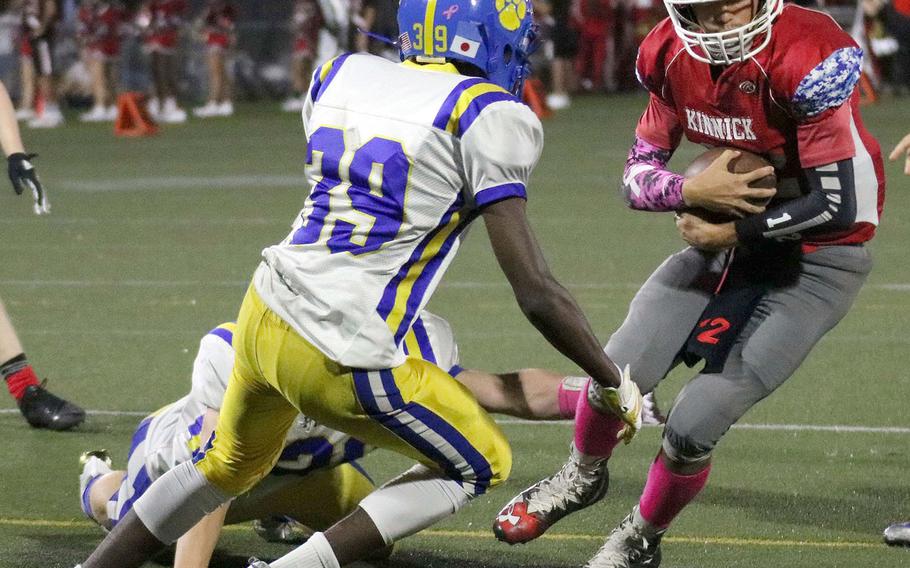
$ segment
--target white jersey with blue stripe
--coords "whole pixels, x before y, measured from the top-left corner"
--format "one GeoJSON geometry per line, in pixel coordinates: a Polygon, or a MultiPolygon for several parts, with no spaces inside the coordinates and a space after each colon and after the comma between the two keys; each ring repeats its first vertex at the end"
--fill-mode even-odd
{"type": "Polygon", "coordinates": [[[371,55],[342,55],[317,69],[302,116],[307,140],[306,173],[312,189],[286,240],[267,249],[252,282],[268,306],[329,358],[354,369],[387,369],[401,364],[407,355],[403,340],[431,296],[458,249],[466,227],[484,206],[512,197],[525,198],[528,179],[543,147],[542,125],[532,111],[505,90],[485,80],[459,75],[452,65],[397,64],[371,55]]]}
{"type": "MultiPolygon", "coordinates": [[[[215,328],[202,338],[193,368],[191,393],[144,420],[131,449],[127,484],[132,486],[139,477],[146,476],[151,480],[156,479],[175,466],[189,460],[204,441],[199,438],[206,409],[220,410],[234,361],[233,334],[235,324],[227,323],[215,328]]],[[[370,448],[348,435],[321,425],[301,415],[287,434],[285,447],[276,466],[278,471],[302,473],[355,460],[363,456],[370,448]]],[[[452,330],[447,321],[435,315],[425,312],[415,320],[412,331],[406,336],[405,343],[410,355],[430,361],[455,374],[459,371],[458,350],[452,330]]]]}

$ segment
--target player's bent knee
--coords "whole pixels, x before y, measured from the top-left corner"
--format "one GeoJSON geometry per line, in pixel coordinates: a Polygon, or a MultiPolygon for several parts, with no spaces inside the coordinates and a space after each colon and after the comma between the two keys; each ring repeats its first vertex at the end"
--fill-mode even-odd
{"type": "Polygon", "coordinates": [[[671,460],[682,465],[694,465],[707,462],[710,458],[716,443],[705,440],[705,436],[700,436],[692,429],[686,429],[680,432],[669,424],[665,427],[662,445],[663,453],[671,460]]]}
{"type": "Polygon", "coordinates": [[[251,461],[238,461],[229,463],[220,459],[215,455],[207,454],[195,461],[196,467],[209,483],[224,493],[235,497],[244,494],[255,486],[268,472],[269,468],[264,469],[251,461]]]}

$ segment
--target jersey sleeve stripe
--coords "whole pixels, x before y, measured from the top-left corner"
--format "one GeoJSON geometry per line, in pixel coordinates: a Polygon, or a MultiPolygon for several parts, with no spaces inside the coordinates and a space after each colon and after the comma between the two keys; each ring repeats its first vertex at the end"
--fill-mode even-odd
{"type": "Polygon", "coordinates": [[[511,183],[492,187],[484,189],[475,194],[475,199],[477,207],[484,207],[505,199],[515,197],[527,199],[527,194],[525,185],[521,183],[511,183]]]}
{"type": "Polygon", "coordinates": [[[314,81],[310,92],[310,96],[313,101],[318,101],[337,74],[344,62],[351,54],[347,53],[336,57],[328,61],[321,66],[314,75],[314,81]]]}
{"type": "Polygon", "coordinates": [[[473,78],[464,80],[456,86],[446,99],[440,109],[434,121],[434,127],[446,131],[452,114],[462,94],[468,89],[476,85],[485,83],[485,80],[480,78],[473,78]]]}
{"type": "Polygon", "coordinates": [[[481,93],[473,98],[462,107],[460,101],[451,119],[458,125],[453,129],[456,136],[460,138],[465,134],[484,109],[488,107],[491,103],[506,101],[518,102],[517,100],[511,93],[494,90],[493,91],[481,93]]]}
{"type": "Polygon", "coordinates": [[[227,324],[222,324],[215,328],[210,331],[208,335],[212,335],[220,338],[226,342],[227,344],[232,346],[233,332],[236,326],[232,323],[225,323],[227,324]]]}

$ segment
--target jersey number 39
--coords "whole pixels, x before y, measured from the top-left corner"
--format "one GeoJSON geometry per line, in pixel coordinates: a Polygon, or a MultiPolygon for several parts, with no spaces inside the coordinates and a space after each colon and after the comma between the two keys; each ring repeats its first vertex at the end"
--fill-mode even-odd
{"type": "Polygon", "coordinates": [[[324,243],[332,253],[348,252],[354,254],[361,254],[375,251],[396,237],[402,223],[404,200],[411,164],[400,142],[376,136],[357,148],[347,147],[342,129],[321,127],[310,136],[307,154],[307,164],[315,173],[316,183],[307,201],[303,214],[303,223],[292,237],[291,244],[298,245],[324,243]]]}

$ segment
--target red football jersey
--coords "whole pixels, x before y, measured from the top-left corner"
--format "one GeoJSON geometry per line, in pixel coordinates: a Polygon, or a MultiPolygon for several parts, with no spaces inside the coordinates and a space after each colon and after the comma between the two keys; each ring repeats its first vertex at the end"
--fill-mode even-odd
{"type": "Polygon", "coordinates": [[[753,58],[727,66],[712,66],[694,59],[684,47],[668,18],[657,25],[641,44],[637,64],[638,78],[651,95],[648,107],[638,123],[636,135],[664,149],[675,149],[684,134],[689,141],[706,146],[731,146],[763,155],[778,168],[778,197],[797,198],[808,190],[802,169],[853,159],[857,204],[856,224],[846,233],[813,236],[805,241],[810,245],[859,243],[871,239],[880,217],[884,198],[884,169],[879,145],[864,127],[858,107],[859,94],[845,78],[845,66],[863,55],[854,41],[827,14],[788,4],[772,26],[770,43],[753,58]]]}
{"type": "Polygon", "coordinates": [[[321,8],[316,0],[297,0],[294,5],[292,21],[294,31],[295,45],[299,46],[305,44],[309,46],[314,50],[318,42],[319,33],[324,24],[324,20],[321,8]]]}

